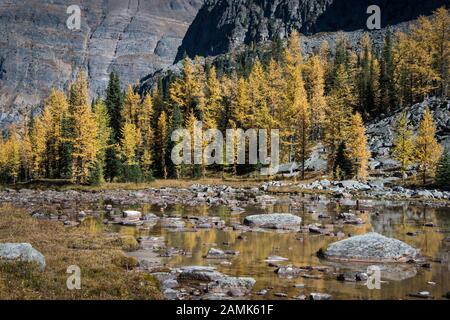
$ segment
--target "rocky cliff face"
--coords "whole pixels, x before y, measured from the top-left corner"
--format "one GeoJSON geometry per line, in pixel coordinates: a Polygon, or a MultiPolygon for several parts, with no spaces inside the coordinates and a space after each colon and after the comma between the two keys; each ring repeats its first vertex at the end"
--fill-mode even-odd
{"type": "Polygon", "coordinates": [[[263,41],[271,38],[276,34],[283,37],[295,28],[305,34],[336,31],[352,31],[366,28],[367,18],[370,16],[366,13],[368,6],[375,4],[381,7],[382,27],[415,19],[420,15],[427,15],[440,6],[449,4],[449,0],[297,0],[207,0],[190,27],[177,54],[177,62],[186,54],[192,57],[196,55],[204,56],[215,55],[231,51],[243,43],[247,44],[263,41]]]}
{"type": "Polygon", "coordinates": [[[17,119],[21,111],[37,106],[48,93],[51,87],[66,88],[75,75],[79,68],[85,68],[90,76],[92,96],[103,94],[111,71],[120,73],[123,85],[134,83],[142,77],[172,63],[182,39],[191,22],[204,0],[76,0],[72,1],[60,0],[0,0],[0,126],[17,119]],[[68,5],[78,4],[82,11],[81,31],[71,31],[66,26],[66,21],[69,16],[66,12],[68,5]]]}

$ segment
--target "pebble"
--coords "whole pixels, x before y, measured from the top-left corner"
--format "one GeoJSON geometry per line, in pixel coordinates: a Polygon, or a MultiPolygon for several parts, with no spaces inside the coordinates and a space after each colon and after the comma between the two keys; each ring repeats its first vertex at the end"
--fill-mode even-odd
{"type": "Polygon", "coordinates": [[[273,294],[275,295],[273,296],[280,297],[287,297],[288,295],[286,293],[278,292],[273,294]]]}

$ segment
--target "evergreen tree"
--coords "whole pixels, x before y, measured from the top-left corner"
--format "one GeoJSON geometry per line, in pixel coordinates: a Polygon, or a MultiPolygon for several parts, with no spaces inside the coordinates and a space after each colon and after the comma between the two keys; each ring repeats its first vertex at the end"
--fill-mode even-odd
{"type": "Polygon", "coordinates": [[[110,119],[110,125],[112,129],[112,137],[113,141],[119,141],[121,137],[122,123],[123,96],[121,89],[119,76],[116,72],[111,72],[107,89],[106,90],[106,97],[105,102],[108,112],[110,119]]]}
{"type": "Polygon", "coordinates": [[[106,152],[105,166],[104,173],[105,177],[109,182],[113,182],[115,178],[119,176],[121,171],[121,164],[120,160],[118,156],[119,152],[119,147],[117,143],[115,143],[113,138],[112,137],[109,141],[109,146],[106,152]]]}
{"type": "Polygon", "coordinates": [[[28,181],[32,176],[32,144],[30,134],[29,123],[27,117],[25,116],[20,125],[18,131],[20,143],[20,167],[21,165],[19,179],[22,181],[28,181]]]}
{"type": "Polygon", "coordinates": [[[342,34],[338,36],[336,41],[334,59],[332,67],[326,82],[327,86],[327,92],[329,92],[339,85],[338,71],[342,66],[347,72],[350,68],[350,64],[351,60],[350,55],[348,51],[349,44],[347,38],[342,34]]]}
{"type": "MultiPolygon", "coordinates": [[[[181,110],[179,106],[175,105],[173,109],[173,111],[171,119],[171,125],[170,136],[171,138],[172,134],[175,130],[183,128],[184,120],[183,121],[184,118],[181,110]]],[[[182,178],[183,174],[183,164],[181,165],[176,165],[172,163],[174,162],[169,162],[170,164],[170,169],[171,175],[177,179],[178,179],[182,178]]],[[[171,150],[181,141],[172,141],[170,138],[169,143],[169,150],[171,150]]]]}
{"type": "Polygon", "coordinates": [[[168,168],[166,158],[167,160],[168,148],[168,131],[167,116],[164,110],[158,118],[157,133],[157,160],[159,164],[160,168],[160,173],[163,178],[167,180],[168,174],[168,168]]]}
{"type": "Polygon", "coordinates": [[[360,53],[358,57],[358,67],[357,78],[359,102],[359,110],[361,114],[367,117],[369,115],[376,115],[379,111],[379,88],[380,66],[378,61],[375,57],[373,52],[371,40],[368,34],[366,32],[361,41],[361,46],[360,53]]]}
{"type": "Polygon", "coordinates": [[[440,188],[444,190],[450,190],[450,156],[448,152],[449,151],[444,151],[437,165],[436,176],[436,185],[440,188]]]}
{"type": "Polygon", "coordinates": [[[106,96],[105,103],[107,108],[110,121],[110,125],[112,132],[108,142],[109,147],[106,151],[105,168],[105,178],[111,182],[119,175],[120,167],[121,165],[118,156],[119,150],[117,145],[121,138],[122,129],[123,97],[119,77],[117,73],[111,72],[107,89],[106,90],[106,96]]]}
{"type": "Polygon", "coordinates": [[[335,180],[345,180],[349,178],[352,174],[352,161],[347,157],[346,144],[343,142],[341,142],[338,147],[336,152],[333,170],[333,175],[335,180]]]}
{"type": "Polygon", "coordinates": [[[390,32],[388,32],[385,38],[381,56],[380,71],[380,81],[379,79],[380,87],[380,112],[384,113],[388,113],[396,109],[397,105],[397,101],[395,84],[394,73],[395,68],[393,58],[393,48],[392,37],[390,32]]]}

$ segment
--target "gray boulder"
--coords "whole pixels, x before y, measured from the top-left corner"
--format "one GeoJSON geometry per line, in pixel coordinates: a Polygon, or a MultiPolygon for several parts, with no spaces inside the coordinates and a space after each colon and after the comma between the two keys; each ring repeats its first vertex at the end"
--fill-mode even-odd
{"type": "Polygon", "coordinates": [[[189,266],[181,268],[181,272],[178,277],[179,280],[184,281],[182,280],[189,281],[214,281],[223,278],[224,276],[223,274],[217,271],[214,267],[196,266],[189,266]]]}
{"type": "Polygon", "coordinates": [[[300,228],[302,220],[300,217],[290,214],[273,213],[275,214],[269,214],[255,215],[249,216],[245,218],[244,223],[249,226],[256,227],[271,229],[293,230],[297,230],[300,228]]]}
{"type": "Polygon", "coordinates": [[[236,297],[240,297],[244,296],[250,292],[255,284],[256,280],[252,278],[248,277],[230,277],[226,276],[208,284],[208,292],[213,293],[222,293],[231,296],[236,297]]]}
{"type": "Polygon", "coordinates": [[[46,265],[45,258],[40,252],[33,248],[31,244],[27,243],[4,243],[0,245],[0,260],[15,261],[19,261],[30,262],[35,263],[39,265],[41,272],[45,269],[46,265]]]}
{"type": "Polygon", "coordinates": [[[309,298],[314,301],[319,300],[332,300],[332,296],[330,294],[322,293],[311,293],[309,298]]]}
{"type": "Polygon", "coordinates": [[[406,262],[417,257],[420,251],[401,241],[383,236],[376,233],[368,233],[360,236],[356,236],[330,244],[324,253],[325,258],[332,260],[345,261],[376,262],[406,262]]]}

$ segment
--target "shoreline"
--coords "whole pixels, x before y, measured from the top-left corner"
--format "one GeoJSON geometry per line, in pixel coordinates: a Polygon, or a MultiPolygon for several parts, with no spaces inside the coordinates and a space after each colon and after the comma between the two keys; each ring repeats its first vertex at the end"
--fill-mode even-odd
{"type": "MultiPolygon", "coordinates": [[[[450,192],[423,188],[411,189],[400,186],[387,187],[377,181],[365,183],[352,180],[340,181],[332,181],[325,179],[304,183],[285,180],[264,182],[247,180],[243,181],[212,179],[204,180],[157,180],[153,182],[140,184],[126,183],[119,183],[105,184],[98,187],[65,185],[61,186],[33,186],[29,188],[8,188],[0,189],[0,203],[12,202],[25,204],[24,200],[35,197],[34,202],[40,198],[44,198],[49,202],[71,201],[91,203],[98,201],[114,201],[117,197],[128,198],[144,197],[139,202],[150,202],[154,204],[170,204],[177,201],[165,201],[164,197],[172,197],[186,204],[190,202],[199,203],[204,203],[211,206],[223,204],[227,206],[227,199],[244,196],[250,199],[263,200],[260,196],[295,195],[308,195],[329,198],[339,200],[363,200],[419,202],[442,206],[450,206],[450,192]]],[[[125,199],[125,204],[134,203],[133,199],[125,199]]],[[[240,204],[248,201],[237,200],[240,204]]]]}

